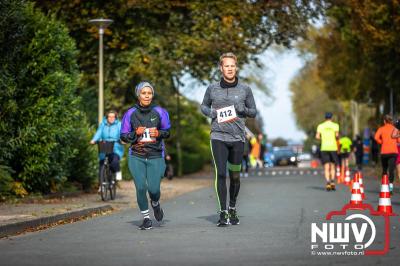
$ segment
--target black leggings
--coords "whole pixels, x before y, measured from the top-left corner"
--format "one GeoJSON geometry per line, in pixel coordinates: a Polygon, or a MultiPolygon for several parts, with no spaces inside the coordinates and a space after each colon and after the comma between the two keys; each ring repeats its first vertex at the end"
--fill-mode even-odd
{"type": "Polygon", "coordinates": [[[240,175],[242,159],[243,159],[244,143],[239,141],[237,142],[225,142],[218,140],[211,140],[211,149],[214,161],[216,174],[215,181],[215,185],[220,211],[227,210],[226,204],[227,198],[226,173],[227,165],[228,165],[230,181],[229,192],[230,199],[229,204],[230,207],[235,207],[237,198],[240,188],[240,175]]]}
{"type": "Polygon", "coordinates": [[[383,176],[384,174],[388,174],[389,176],[389,182],[392,183],[394,182],[395,174],[395,172],[394,174],[396,164],[397,154],[381,154],[381,159],[383,176]]]}

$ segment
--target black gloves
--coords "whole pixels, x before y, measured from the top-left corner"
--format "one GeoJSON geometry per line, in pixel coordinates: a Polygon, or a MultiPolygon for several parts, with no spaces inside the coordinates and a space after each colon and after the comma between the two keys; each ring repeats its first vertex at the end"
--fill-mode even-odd
{"type": "Polygon", "coordinates": [[[217,111],[215,109],[211,108],[210,115],[211,118],[214,119],[217,117],[217,111]]]}
{"type": "Polygon", "coordinates": [[[246,114],[246,108],[244,103],[235,103],[234,106],[235,109],[237,114],[244,115],[246,114]]]}

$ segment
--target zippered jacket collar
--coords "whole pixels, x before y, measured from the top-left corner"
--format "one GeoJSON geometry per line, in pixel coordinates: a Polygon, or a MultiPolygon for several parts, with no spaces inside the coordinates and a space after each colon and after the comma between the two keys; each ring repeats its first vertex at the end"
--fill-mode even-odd
{"type": "Polygon", "coordinates": [[[233,83],[229,83],[225,80],[222,77],[220,83],[221,88],[229,88],[236,87],[238,83],[238,79],[239,78],[235,77],[235,81],[233,83]]]}

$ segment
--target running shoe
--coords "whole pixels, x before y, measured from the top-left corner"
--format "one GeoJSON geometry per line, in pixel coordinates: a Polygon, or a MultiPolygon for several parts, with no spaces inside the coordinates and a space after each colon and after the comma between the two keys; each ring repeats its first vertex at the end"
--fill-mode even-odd
{"type": "Polygon", "coordinates": [[[389,183],[389,189],[391,196],[393,193],[393,183],[389,183]]]}
{"type": "Polygon", "coordinates": [[[330,191],[331,189],[331,185],[330,184],[326,184],[326,191],[330,191]]]}
{"type": "Polygon", "coordinates": [[[154,216],[157,221],[162,221],[164,214],[163,209],[161,207],[159,201],[158,204],[155,206],[154,207],[152,202],[151,205],[153,209],[154,216]]]}
{"type": "Polygon", "coordinates": [[[330,189],[333,191],[335,191],[336,190],[335,185],[336,184],[332,182],[330,185],[330,189]]]}
{"type": "Polygon", "coordinates": [[[229,217],[227,212],[225,211],[221,211],[220,214],[220,218],[217,224],[218,227],[228,226],[229,224],[229,217]]]}
{"type": "Polygon", "coordinates": [[[147,230],[152,229],[152,223],[151,219],[147,218],[144,218],[142,225],[139,226],[139,229],[142,230],[147,230]]]}
{"type": "Polygon", "coordinates": [[[236,209],[229,209],[229,220],[231,225],[239,225],[240,223],[237,213],[236,209]]]}

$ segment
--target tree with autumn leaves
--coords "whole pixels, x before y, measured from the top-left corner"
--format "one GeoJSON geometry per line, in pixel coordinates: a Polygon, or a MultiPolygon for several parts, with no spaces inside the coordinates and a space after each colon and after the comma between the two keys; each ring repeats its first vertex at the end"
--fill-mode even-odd
{"type": "Polygon", "coordinates": [[[301,120],[308,119],[301,107],[307,105],[307,98],[298,96],[309,93],[314,94],[315,98],[308,103],[319,106],[321,116],[313,120],[314,125],[321,119],[323,112],[328,109],[337,113],[340,120],[350,121],[351,108],[347,108],[350,102],[357,103],[361,109],[361,124],[365,126],[374,127],[381,122],[381,114],[390,112],[390,97],[392,91],[394,104],[394,114],[399,113],[400,92],[400,68],[398,63],[400,58],[400,49],[398,45],[400,38],[400,1],[367,0],[363,1],[349,0],[337,0],[333,1],[325,1],[326,5],[324,24],[320,29],[309,29],[308,39],[302,42],[299,47],[307,62],[292,85],[294,108],[300,127],[307,130],[309,136],[314,137],[309,122],[301,120]]]}
{"type": "Polygon", "coordinates": [[[318,0],[254,1],[198,1],[130,0],[100,1],[62,0],[58,1],[42,0],[33,1],[17,0],[5,0],[0,4],[1,19],[2,69],[0,74],[2,88],[0,116],[10,118],[1,121],[0,130],[2,144],[0,158],[0,172],[1,196],[15,193],[14,183],[19,183],[18,191],[47,193],[60,190],[73,181],[87,187],[96,177],[96,161],[94,152],[88,145],[87,140],[96,124],[97,86],[97,60],[98,38],[96,28],[88,23],[90,19],[102,17],[114,19],[114,23],[105,31],[105,109],[114,108],[124,113],[134,102],[133,86],[141,80],[151,80],[156,88],[158,102],[170,111],[173,124],[171,140],[167,144],[168,151],[173,153],[179,137],[184,155],[184,171],[189,172],[198,169],[208,159],[208,125],[206,119],[198,113],[198,106],[179,94],[183,75],[189,74],[200,82],[208,83],[217,77],[217,64],[219,55],[223,52],[231,51],[237,54],[241,65],[255,60],[256,56],[275,43],[289,47],[299,36],[304,36],[309,22],[320,14],[322,5],[318,0]],[[69,56],[65,58],[56,53],[58,49],[69,56]],[[54,116],[53,109],[61,116],[54,116]],[[176,112],[179,101],[180,112],[176,112]]]}

